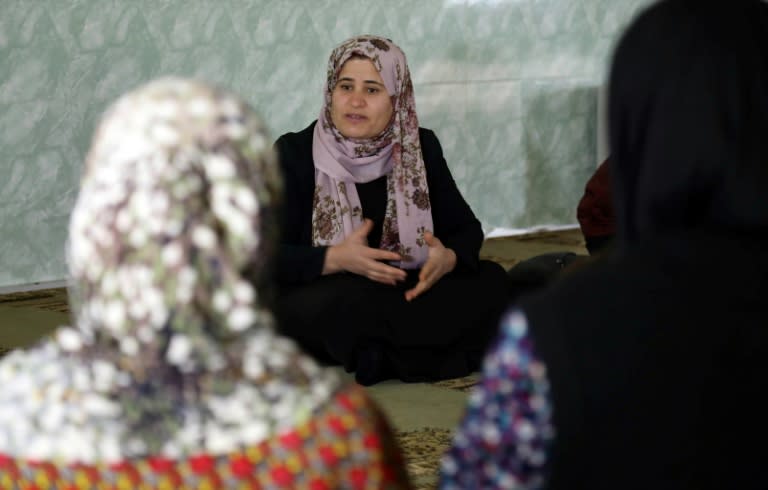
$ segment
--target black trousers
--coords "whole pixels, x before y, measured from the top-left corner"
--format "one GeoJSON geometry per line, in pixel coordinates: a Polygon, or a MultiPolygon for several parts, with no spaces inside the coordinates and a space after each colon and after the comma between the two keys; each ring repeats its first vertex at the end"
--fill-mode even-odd
{"type": "Polygon", "coordinates": [[[385,379],[396,378],[410,382],[439,380],[463,376],[479,369],[485,349],[496,334],[499,318],[509,301],[508,279],[502,267],[490,261],[481,261],[477,271],[457,271],[445,276],[428,291],[410,302],[405,301],[404,293],[418,282],[418,271],[410,271],[405,282],[396,286],[384,285],[353,274],[338,274],[323,276],[312,282],[280,293],[276,310],[281,332],[297,341],[306,351],[325,363],[343,365],[347,371],[355,371],[358,383],[369,385],[385,379]]]}

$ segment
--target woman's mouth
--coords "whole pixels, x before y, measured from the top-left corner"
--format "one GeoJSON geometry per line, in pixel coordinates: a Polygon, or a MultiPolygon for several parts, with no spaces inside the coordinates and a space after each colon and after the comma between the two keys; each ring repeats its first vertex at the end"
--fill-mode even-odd
{"type": "Polygon", "coordinates": [[[351,122],[355,123],[356,122],[362,122],[368,119],[367,118],[367,117],[362,115],[356,114],[347,114],[346,113],[345,118],[351,122]]]}

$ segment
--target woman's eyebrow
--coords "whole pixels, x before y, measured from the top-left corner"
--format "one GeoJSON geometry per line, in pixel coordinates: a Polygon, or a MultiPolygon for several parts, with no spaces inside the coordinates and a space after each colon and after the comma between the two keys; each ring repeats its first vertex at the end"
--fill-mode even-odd
{"type": "MultiPolygon", "coordinates": [[[[375,80],[363,80],[363,83],[372,84],[378,85],[384,87],[384,84],[381,83],[375,80]]],[[[340,82],[345,81],[354,82],[355,80],[354,78],[350,77],[344,77],[338,79],[337,83],[340,82]]]]}

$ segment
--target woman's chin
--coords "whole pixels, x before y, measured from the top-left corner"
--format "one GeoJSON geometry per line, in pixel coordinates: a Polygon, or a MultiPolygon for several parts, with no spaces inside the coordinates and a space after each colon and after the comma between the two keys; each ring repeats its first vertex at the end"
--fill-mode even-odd
{"type": "Polygon", "coordinates": [[[366,128],[356,127],[355,126],[351,127],[347,126],[348,127],[339,128],[340,133],[347,138],[354,139],[363,139],[371,137],[370,132],[366,128]]]}

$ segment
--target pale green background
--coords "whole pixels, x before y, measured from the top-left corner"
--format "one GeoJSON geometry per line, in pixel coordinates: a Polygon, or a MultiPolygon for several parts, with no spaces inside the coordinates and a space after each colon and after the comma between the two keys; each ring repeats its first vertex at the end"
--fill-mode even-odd
{"type": "Polygon", "coordinates": [[[172,74],[191,76],[225,85],[244,95],[265,118],[274,135],[304,128],[319,112],[321,82],[327,58],[333,45],[354,34],[373,33],[390,37],[401,46],[409,57],[421,125],[435,130],[461,190],[489,232],[493,228],[575,223],[575,208],[586,180],[596,164],[596,90],[603,80],[610,51],[620,31],[647,0],[254,0],[0,0],[0,287],[65,278],[64,247],[68,217],[76,195],[79,170],[99,113],[119,94],[157,76],[172,74]]]}

